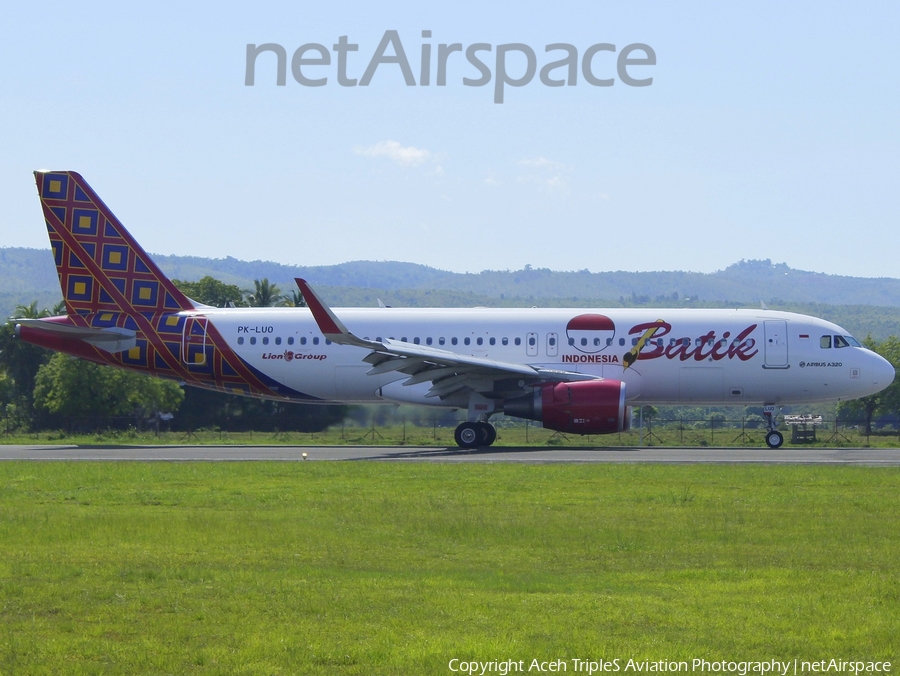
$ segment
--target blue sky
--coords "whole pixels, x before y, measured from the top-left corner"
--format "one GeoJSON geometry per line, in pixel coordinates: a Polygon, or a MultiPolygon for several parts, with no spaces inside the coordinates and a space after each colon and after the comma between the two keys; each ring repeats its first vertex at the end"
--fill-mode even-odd
{"type": "MultiPolygon", "coordinates": [[[[79,170],[148,251],[317,265],[362,259],[410,261],[456,271],[542,267],[563,270],[718,270],[743,258],[768,258],[804,269],[858,276],[900,276],[897,257],[900,58],[895,47],[900,6],[895,3],[613,3],[595,2],[313,3],[160,3],[139,7],[123,3],[17,3],[7,8],[0,32],[0,195],[7,206],[0,220],[0,246],[48,247],[30,171],[39,168],[79,170]],[[523,43],[536,51],[538,69],[563,53],[545,54],[546,44],[570,43],[581,53],[594,43],[649,44],[658,62],[632,71],[654,79],[649,87],[593,87],[580,76],[576,87],[547,88],[536,78],[523,88],[505,88],[505,103],[493,104],[493,86],[463,87],[462,78],[479,76],[459,53],[450,59],[445,87],[406,86],[398,65],[382,64],[368,87],[339,87],[334,62],[308,71],[329,78],[325,87],[306,88],[292,79],[276,87],[273,56],[259,57],[255,86],[244,85],[246,44],[279,43],[291,54],[303,43],[335,44],[343,34],[360,47],[348,59],[348,76],[359,79],[386,30],[397,30],[416,77],[422,44],[523,43]]],[[[595,62],[601,76],[616,77],[614,59],[601,54],[595,62]]],[[[524,56],[509,58],[511,77],[524,72],[524,56]]],[[[495,70],[495,52],[480,55],[495,70]]]]}

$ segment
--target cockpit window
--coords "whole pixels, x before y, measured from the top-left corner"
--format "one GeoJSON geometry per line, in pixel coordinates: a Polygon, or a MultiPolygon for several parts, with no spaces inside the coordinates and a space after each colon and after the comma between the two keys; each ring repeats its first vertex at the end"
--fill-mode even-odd
{"type": "Polygon", "coordinates": [[[820,348],[827,349],[831,348],[831,335],[823,335],[820,339],[820,348]]]}
{"type": "Polygon", "coordinates": [[[850,346],[850,344],[845,337],[838,335],[834,335],[834,344],[835,348],[842,348],[850,346]]]}
{"type": "Polygon", "coordinates": [[[850,336],[844,336],[851,346],[858,347],[862,347],[862,346],[854,337],[850,336]]]}

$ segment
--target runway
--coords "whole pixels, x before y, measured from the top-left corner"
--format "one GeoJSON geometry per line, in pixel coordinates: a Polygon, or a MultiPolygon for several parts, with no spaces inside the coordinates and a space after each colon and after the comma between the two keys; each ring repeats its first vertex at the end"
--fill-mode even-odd
{"type": "Polygon", "coordinates": [[[885,466],[900,466],[900,448],[821,448],[785,447],[775,450],[764,448],[693,448],[627,447],[605,448],[571,447],[499,447],[471,450],[461,450],[455,447],[315,446],[139,446],[9,445],[0,447],[0,460],[66,461],[361,461],[494,463],[499,462],[538,463],[655,463],[688,464],[694,463],[829,464],[885,466]]]}

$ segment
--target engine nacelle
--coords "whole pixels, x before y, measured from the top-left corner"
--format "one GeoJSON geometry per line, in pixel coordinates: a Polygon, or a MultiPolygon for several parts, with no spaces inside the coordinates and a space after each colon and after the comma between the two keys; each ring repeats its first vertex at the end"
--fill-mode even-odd
{"type": "Polygon", "coordinates": [[[630,429],[631,411],[625,404],[625,383],[617,380],[606,379],[589,381],[567,382],[545,385],[536,389],[533,395],[506,400],[503,409],[506,415],[541,421],[545,428],[565,433],[588,434],[614,433],[630,429]]]}

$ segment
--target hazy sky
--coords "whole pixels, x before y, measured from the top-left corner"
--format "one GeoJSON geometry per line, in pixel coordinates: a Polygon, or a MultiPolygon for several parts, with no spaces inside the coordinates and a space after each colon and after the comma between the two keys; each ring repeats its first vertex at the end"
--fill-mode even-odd
{"type": "MultiPolygon", "coordinates": [[[[743,258],[768,258],[804,269],[858,276],[900,276],[900,215],[899,6],[896,2],[849,3],[825,2],[443,2],[259,2],[163,3],[21,2],[5,5],[0,34],[0,195],[7,206],[0,218],[0,246],[48,247],[31,171],[40,168],[79,170],[148,251],[319,265],[361,259],[410,261],[456,271],[545,267],[554,269],[715,271],[743,258]],[[576,86],[547,87],[536,74],[530,85],[504,88],[504,104],[494,104],[497,45],[522,42],[535,50],[537,71],[566,52],[545,53],[546,44],[571,43],[581,57],[592,44],[648,44],[656,53],[657,65],[630,67],[634,77],[653,77],[650,87],[627,87],[616,75],[616,54],[599,52],[593,62],[597,77],[617,79],[611,88],[589,85],[579,66],[576,86]],[[387,30],[396,30],[418,83],[422,44],[432,48],[431,86],[406,86],[399,64],[382,63],[367,86],[340,86],[335,45],[341,35],[360,47],[347,55],[346,77],[360,79],[387,30]],[[277,87],[274,54],[258,57],[255,86],[244,85],[247,44],[282,44],[289,58],[300,45],[319,42],[331,52],[331,66],[302,66],[304,75],[329,78],[326,86],[303,87],[287,69],[287,85],[277,87]],[[436,54],[441,43],[490,43],[493,51],[478,53],[493,73],[488,86],[463,86],[481,74],[458,52],[448,56],[446,86],[436,87],[436,54]]],[[[506,55],[510,78],[525,74],[523,54],[506,55]]]]}

